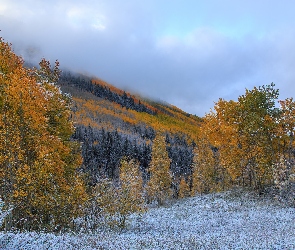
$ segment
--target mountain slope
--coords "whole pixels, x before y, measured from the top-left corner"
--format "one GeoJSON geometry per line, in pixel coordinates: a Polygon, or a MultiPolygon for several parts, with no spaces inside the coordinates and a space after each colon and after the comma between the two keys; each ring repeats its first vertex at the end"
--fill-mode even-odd
{"type": "MultiPolygon", "coordinates": [[[[165,131],[169,131],[174,134],[181,133],[194,137],[197,132],[198,125],[201,120],[199,117],[187,113],[174,106],[164,103],[157,102],[139,97],[126,92],[111,85],[97,78],[92,78],[81,75],[74,76],[69,73],[66,73],[61,77],[60,84],[64,91],[70,93],[74,98],[75,102],[80,104],[79,110],[84,110],[86,113],[95,111],[100,112],[99,115],[103,114],[107,114],[109,119],[100,119],[104,121],[111,120],[111,116],[113,116],[115,120],[121,120],[125,123],[132,125],[142,123],[152,127],[157,130],[160,129],[165,131]]],[[[77,122],[85,125],[89,125],[85,123],[92,121],[91,125],[101,127],[95,119],[89,114],[87,121],[78,118],[80,114],[77,114],[77,122]]],[[[116,129],[120,129],[122,124],[117,124],[114,121],[111,126],[116,129]]]]}
{"type": "Polygon", "coordinates": [[[175,178],[175,188],[177,189],[181,177],[185,177],[188,180],[192,172],[193,149],[201,120],[199,117],[187,113],[174,106],[164,103],[156,102],[133,95],[117,88],[101,80],[80,75],[75,75],[68,73],[64,73],[59,83],[63,92],[71,93],[73,100],[72,118],[76,125],[76,132],[73,138],[82,142],[83,168],[90,176],[90,181],[93,185],[101,178],[118,178],[118,167],[123,156],[135,159],[140,163],[140,167],[143,173],[144,181],[148,178],[147,171],[151,157],[151,145],[156,133],[164,133],[166,137],[167,148],[171,161],[171,169],[175,178]]]}

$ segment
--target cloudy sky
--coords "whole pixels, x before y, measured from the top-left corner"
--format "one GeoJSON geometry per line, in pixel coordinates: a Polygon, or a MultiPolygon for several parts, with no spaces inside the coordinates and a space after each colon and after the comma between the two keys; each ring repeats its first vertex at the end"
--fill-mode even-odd
{"type": "Polygon", "coordinates": [[[0,36],[12,43],[15,51],[29,61],[37,61],[44,57],[53,61],[58,58],[62,67],[99,77],[116,86],[150,97],[168,102],[179,107],[188,112],[202,116],[210,110],[219,98],[234,99],[244,93],[245,89],[274,82],[280,90],[280,99],[295,96],[295,23],[294,13],[295,1],[289,0],[123,0],[0,0],[0,36]]]}

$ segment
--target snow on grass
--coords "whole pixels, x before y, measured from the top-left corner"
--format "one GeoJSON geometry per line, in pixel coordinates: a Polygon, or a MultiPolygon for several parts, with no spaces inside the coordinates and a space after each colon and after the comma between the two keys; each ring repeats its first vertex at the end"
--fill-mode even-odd
{"type": "Polygon", "coordinates": [[[216,249],[295,249],[295,209],[276,205],[273,201],[257,198],[252,194],[245,192],[223,192],[225,193],[212,194],[180,200],[169,206],[151,209],[140,217],[134,215],[130,219],[128,227],[124,232],[104,231],[91,234],[62,234],[58,235],[47,233],[0,233],[0,249],[99,249],[216,249]]]}

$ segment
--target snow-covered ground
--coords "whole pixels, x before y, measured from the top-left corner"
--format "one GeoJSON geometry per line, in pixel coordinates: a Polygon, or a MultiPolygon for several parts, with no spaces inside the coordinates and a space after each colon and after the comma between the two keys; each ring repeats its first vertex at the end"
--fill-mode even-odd
{"type": "Polygon", "coordinates": [[[269,200],[256,199],[252,194],[245,192],[225,192],[221,193],[199,196],[178,201],[166,207],[152,208],[141,217],[135,216],[131,218],[127,229],[123,232],[99,232],[92,234],[65,234],[59,235],[44,233],[0,233],[0,249],[97,249],[214,249],[295,249],[295,208],[282,207],[269,200]]]}

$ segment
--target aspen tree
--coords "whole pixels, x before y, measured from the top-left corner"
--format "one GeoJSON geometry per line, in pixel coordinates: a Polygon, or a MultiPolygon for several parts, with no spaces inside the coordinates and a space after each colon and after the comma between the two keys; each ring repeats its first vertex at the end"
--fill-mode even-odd
{"type": "Polygon", "coordinates": [[[78,145],[69,139],[74,129],[73,125],[69,118],[70,111],[68,97],[64,96],[54,84],[52,76],[58,76],[58,65],[52,70],[49,62],[42,60],[39,70],[23,68],[23,60],[14,54],[10,46],[1,39],[0,44],[0,149],[0,193],[6,208],[12,207],[12,217],[5,220],[4,228],[9,229],[13,227],[30,230],[42,228],[52,230],[58,230],[68,226],[73,218],[81,214],[81,207],[87,198],[83,180],[75,171],[81,165],[81,160],[78,145]]]}
{"type": "Polygon", "coordinates": [[[140,213],[145,211],[144,201],[143,194],[143,182],[139,166],[133,159],[129,161],[125,158],[121,160],[120,173],[120,182],[117,186],[112,180],[104,180],[97,184],[96,193],[98,205],[102,211],[102,215],[106,220],[110,227],[118,227],[122,229],[126,227],[126,221],[129,215],[133,213],[140,213]]]}
{"type": "Polygon", "coordinates": [[[119,191],[119,199],[118,208],[120,216],[119,225],[122,228],[124,228],[126,223],[126,219],[129,214],[137,212],[144,212],[143,186],[143,182],[138,162],[137,164],[134,160],[127,161],[125,158],[121,161],[120,174],[120,183],[121,183],[119,191]]]}
{"type": "MultiPolygon", "coordinates": [[[[206,115],[202,124],[201,133],[204,137],[200,141],[199,146],[207,144],[208,148],[214,149],[215,153],[215,157],[214,172],[207,171],[206,177],[212,175],[215,179],[214,183],[218,182],[227,187],[232,184],[238,185],[249,186],[261,191],[264,186],[273,183],[273,176],[272,172],[273,164],[278,161],[278,139],[283,137],[277,135],[277,126],[278,128],[281,113],[275,106],[275,101],[278,96],[278,90],[274,89],[274,84],[251,89],[246,91],[246,93],[238,98],[238,101],[227,101],[220,99],[215,105],[213,111],[206,115]]],[[[201,156],[204,151],[202,147],[197,153],[201,156]]],[[[203,169],[200,165],[198,169],[203,169]]],[[[211,156],[206,159],[210,160],[211,156]]]]}
{"type": "Polygon", "coordinates": [[[172,196],[172,192],[171,188],[172,178],[170,171],[170,165],[171,161],[168,155],[166,148],[165,137],[158,133],[155,138],[153,142],[152,149],[152,155],[149,169],[150,179],[147,185],[147,192],[149,201],[157,201],[159,205],[163,204],[164,202],[172,196]]]}
{"type": "Polygon", "coordinates": [[[184,177],[183,176],[180,180],[179,186],[179,190],[178,197],[180,198],[184,198],[190,196],[190,188],[184,177]]]}

